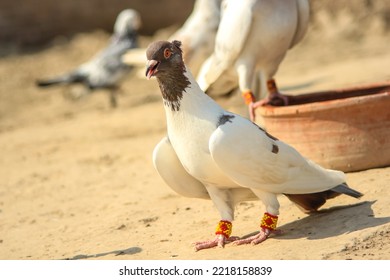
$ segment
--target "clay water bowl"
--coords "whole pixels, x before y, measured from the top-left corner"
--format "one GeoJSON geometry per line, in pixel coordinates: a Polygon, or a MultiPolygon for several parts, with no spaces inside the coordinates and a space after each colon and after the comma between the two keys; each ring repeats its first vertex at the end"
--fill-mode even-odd
{"type": "Polygon", "coordinates": [[[357,171],[380,167],[390,166],[390,82],[386,83],[334,90],[310,93],[296,96],[288,95],[291,99],[289,106],[264,106],[257,110],[263,118],[265,129],[271,134],[296,148],[301,154],[326,168],[336,169],[346,172],[357,171]]]}

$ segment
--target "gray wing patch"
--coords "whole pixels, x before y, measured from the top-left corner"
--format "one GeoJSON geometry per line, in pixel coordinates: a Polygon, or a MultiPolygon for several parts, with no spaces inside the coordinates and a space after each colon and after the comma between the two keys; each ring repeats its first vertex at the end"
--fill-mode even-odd
{"type": "Polygon", "coordinates": [[[222,125],[223,125],[228,122],[232,122],[231,119],[232,119],[236,116],[232,115],[223,114],[221,117],[220,115],[220,117],[216,126],[217,126],[217,128],[222,125]]]}

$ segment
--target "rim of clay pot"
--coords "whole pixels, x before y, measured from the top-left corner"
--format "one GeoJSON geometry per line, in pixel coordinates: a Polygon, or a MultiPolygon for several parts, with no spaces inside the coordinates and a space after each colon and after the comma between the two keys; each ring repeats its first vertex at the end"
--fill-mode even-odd
{"type": "Polygon", "coordinates": [[[384,102],[384,100],[390,101],[390,81],[378,84],[372,84],[356,87],[344,88],[333,90],[315,92],[302,94],[294,96],[292,95],[287,95],[291,101],[289,106],[271,106],[269,105],[258,108],[259,113],[264,117],[277,117],[275,116],[285,117],[291,115],[297,116],[297,114],[310,113],[328,110],[338,109],[342,107],[347,107],[363,103],[366,104],[374,102],[384,102]]]}

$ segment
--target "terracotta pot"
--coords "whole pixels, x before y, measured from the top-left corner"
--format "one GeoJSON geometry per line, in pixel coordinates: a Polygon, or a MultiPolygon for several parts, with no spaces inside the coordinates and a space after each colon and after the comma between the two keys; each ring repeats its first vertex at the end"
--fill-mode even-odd
{"type": "Polygon", "coordinates": [[[288,96],[291,98],[290,105],[281,107],[265,106],[257,110],[263,118],[265,129],[271,134],[296,148],[301,154],[326,168],[341,170],[345,172],[356,171],[379,167],[390,166],[390,83],[386,83],[345,89],[311,93],[297,96],[288,96]]]}

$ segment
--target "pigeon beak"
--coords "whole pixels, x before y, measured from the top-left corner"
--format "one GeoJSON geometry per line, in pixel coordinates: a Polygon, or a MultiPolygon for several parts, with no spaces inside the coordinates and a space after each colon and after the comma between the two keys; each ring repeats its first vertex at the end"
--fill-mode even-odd
{"type": "Polygon", "coordinates": [[[147,63],[146,75],[147,79],[150,79],[153,75],[154,77],[155,73],[159,70],[157,70],[159,63],[158,61],[154,60],[149,60],[147,63]]]}

